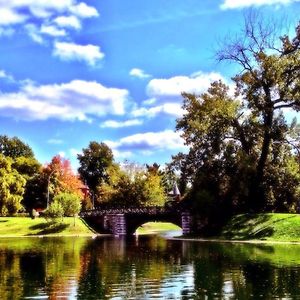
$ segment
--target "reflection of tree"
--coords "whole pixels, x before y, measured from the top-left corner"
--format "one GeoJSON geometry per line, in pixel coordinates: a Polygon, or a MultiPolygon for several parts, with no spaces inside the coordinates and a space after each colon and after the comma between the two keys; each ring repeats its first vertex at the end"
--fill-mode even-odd
{"type": "Polygon", "coordinates": [[[46,271],[44,267],[43,255],[40,253],[31,252],[31,253],[26,252],[20,256],[20,270],[23,283],[23,296],[25,297],[27,296],[38,295],[37,290],[43,288],[45,285],[46,271]]]}
{"type": "Polygon", "coordinates": [[[139,239],[131,238],[125,239],[103,238],[94,240],[90,239],[23,239],[4,241],[0,239],[0,299],[20,299],[42,295],[46,295],[51,299],[56,299],[60,296],[73,296],[77,299],[101,299],[118,298],[151,299],[152,295],[161,295],[169,299],[176,297],[183,299],[222,299],[293,298],[299,295],[300,285],[300,263],[299,246],[276,245],[276,246],[209,243],[195,243],[176,241],[168,241],[160,238],[140,237],[139,239]],[[171,285],[176,286],[176,291],[172,290],[171,285]],[[184,281],[186,276],[190,281],[184,281]]]}
{"type": "Polygon", "coordinates": [[[98,264],[96,255],[89,254],[83,256],[81,262],[81,274],[79,280],[77,293],[78,293],[77,299],[87,300],[92,299],[103,299],[106,293],[105,291],[105,287],[103,283],[101,271],[98,264]]]}

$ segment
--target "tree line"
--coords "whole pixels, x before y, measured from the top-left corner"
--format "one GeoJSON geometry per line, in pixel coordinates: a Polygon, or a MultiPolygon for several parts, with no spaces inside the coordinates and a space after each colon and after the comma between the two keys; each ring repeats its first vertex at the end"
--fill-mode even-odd
{"type": "Polygon", "coordinates": [[[160,171],[158,164],[142,166],[128,161],[121,164],[114,162],[112,150],[104,143],[92,141],[87,148],[82,149],[82,154],[78,154],[79,165],[78,172],[73,171],[69,160],[57,155],[48,163],[41,165],[34,156],[32,149],[18,138],[0,135],[0,216],[13,215],[19,212],[31,212],[38,209],[45,209],[49,216],[72,216],[82,209],[89,209],[99,206],[103,207],[108,205],[116,207],[141,206],[163,206],[167,199],[167,193],[170,188],[171,183],[164,172],[160,171]]]}

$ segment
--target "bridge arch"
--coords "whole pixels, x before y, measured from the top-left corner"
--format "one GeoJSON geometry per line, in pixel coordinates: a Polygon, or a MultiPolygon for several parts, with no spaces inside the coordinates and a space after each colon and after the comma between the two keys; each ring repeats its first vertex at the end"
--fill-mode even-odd
{"type": "Polygon", "coordinates": [[[145,223],[154,221],[165,222],[169,222],[181,227],[183,235],[191,233],[192,223],[192,219],[191,214],[187,211],[182,211],[178,209],[161,207],[146,207],[142,208],[113,209],[99,210],[93,210],[81,213],[81,216],[87,223],[91,227],[99,233],[110,233],[116,235],[123,235],[134,234],[138,227],[145,223]]]}
{"type": "Polygon", "coordinates": [[[172,216],[165,215],[155,216],[151,215],[145,216],[133,216],[135,217],[126,216],[126,222],[127,234],[134,234],[139,227],[144,224],[150,222],[165,222],[172,223],[176,225],[182,229],[182,223],[181,216],[182,215],[179,214],[175,215],[170,215],[172,216]]]}

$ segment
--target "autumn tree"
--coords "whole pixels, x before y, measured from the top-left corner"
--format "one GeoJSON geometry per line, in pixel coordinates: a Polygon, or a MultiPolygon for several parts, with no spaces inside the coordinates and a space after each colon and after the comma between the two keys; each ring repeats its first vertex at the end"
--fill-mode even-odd
{"type": "Polygon", "coordinates": [[[54,156],[49,164],[47,164],[43,170],[43,176],[47,178],[48,183],[48,187],[51,192],[51,198],[60,193],[69,193],[74,194],[82,198],[82,194],[81,189],[82,183],[77,175],[73,171],[69,160],[61,157],[60,155],[54,156]]]}

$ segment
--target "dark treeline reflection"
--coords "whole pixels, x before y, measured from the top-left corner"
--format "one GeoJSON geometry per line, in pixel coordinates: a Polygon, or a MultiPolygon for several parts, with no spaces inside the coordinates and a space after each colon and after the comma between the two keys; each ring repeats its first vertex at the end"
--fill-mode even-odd
{"type": "Polygon", "coordinates": [[[261,299],[282,298],[291,299],[300,298],[300,245],[266,245],[205,243],[167,240],[157,237],[133,237],[125,239],[103,238],[58,238],[0,239],[0,299],[19,299],[49,296],[49,299],[56,299],[60,297],[66,299],[206,299],[261,299]]]}

